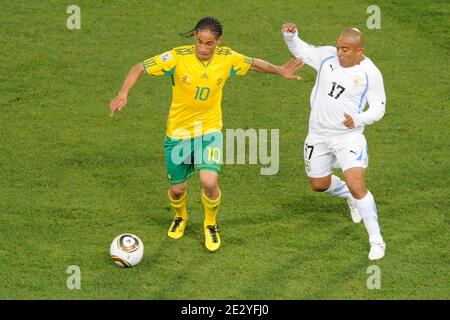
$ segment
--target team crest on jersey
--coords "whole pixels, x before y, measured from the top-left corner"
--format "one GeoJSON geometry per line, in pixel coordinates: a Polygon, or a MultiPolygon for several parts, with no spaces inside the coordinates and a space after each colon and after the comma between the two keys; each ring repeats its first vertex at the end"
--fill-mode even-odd
{"type": "Polygon", "coordinates": [[[186,75],[182,77],[183,82],[190,84],[191,82],[191,78],[188,76],[186,75]]]}
{"type": "Polygon", "coordinates": [[[361,77],[357,76],[356,75],[353,79],[353,83],[355,87],[358,87],[362,85],[363,83],[363,79],[361,77]]]}
{"type": "Polygon", "coordinates": [[[165,62],[171,59],[172,59],[172,55],[171,52],[167,52],[161,55],[162,62],[165,62]]]}
{"type": "Polygon", "coordinates": [[[220,86],[223,81],[222,77],[221,79],[220,77],[217,81],[217,86],[220,86]]]}

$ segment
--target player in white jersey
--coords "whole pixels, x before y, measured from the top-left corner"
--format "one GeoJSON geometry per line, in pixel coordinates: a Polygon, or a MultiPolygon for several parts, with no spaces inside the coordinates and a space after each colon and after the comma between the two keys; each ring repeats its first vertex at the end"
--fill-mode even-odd
{"type": "Polygon", "coordinates": [[[374,197],[365,185],[365,169],[368,165],[368,156],[367,143],[363,133],[364,127],[381,119],[385,112],[386,99],[381,72],[368,57],[364,57],[364,35],[356,28],[348,29],[341,33],[335,47],[331,46],[314,47],[299,38],[296,24],[288,23],[281,26],[285,41],[290,51],[296,58],[300,58],[317,71],[316,82],[310,97],[311,110],[309,121],[309,131],[305,141],[304,155],[306,170],[313,191],[324,192],[347,199],[353,221],[358,224],[362,219],[369,235],[370,250],[368,256],[370,260],[380,259],[384,256],[386,246],[381,234],[374,197]],[[345,182],[338,177],[332,174],[335,167],[342,168],[345,182]],[[366,103],[370,105],[365,111],[366,103]]]}

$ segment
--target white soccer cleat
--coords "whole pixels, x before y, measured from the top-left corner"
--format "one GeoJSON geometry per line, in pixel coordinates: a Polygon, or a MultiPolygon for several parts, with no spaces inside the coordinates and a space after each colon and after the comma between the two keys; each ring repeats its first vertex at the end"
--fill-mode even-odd
{"type": "Polygon", "coordinates": [[[351,217],[353,222],[356,223],[360,223],[362,219],[358,209],[355,203],[355,201],[350,198],[347,198],[347,202],[350,209],[351,217]]]}
{"type": "Polygon", "coordinates": [[[375,243],[371,244],[370,252],[369,253],[368,258],[371,260],[378,260],[383,258],[385,254],[386,245],[385,242],[381,242],[383,243],[375,243]]]}

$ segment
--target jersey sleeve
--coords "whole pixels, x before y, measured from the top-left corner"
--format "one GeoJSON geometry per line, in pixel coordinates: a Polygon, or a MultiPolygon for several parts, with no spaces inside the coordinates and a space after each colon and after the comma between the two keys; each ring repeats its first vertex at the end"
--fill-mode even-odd
{"type": "Polygon", "coordinates": [[[174,69],[177,63],[177,56],[175,50],[172,50],[150,58],[143,61],[144,68],[146,73],[153,76],[168,75],[173,74],[174,69]]]}
{"type": "Polygon", "coordinates": [[[231,50],[231,60],[232,64],[230,73],[230,77],[235,76],[233,75],[244,76],[248,71],[253,63],[253,58],[248,57],[244,55],[231,50]]]}
{"type": "Polygon", "coordinates": [[[283,32],[284,39],[287,46],[292,55],[295,57],[303,60],[305,64],[309,65],[317,71],[318,71],[323,60],[331,56],[336,56],[336,48],[331,46],[313,46],[300,39],[298,36],[297,30],[295,33],[289,32],[283,32]]]}
{"type": "Polygon", "coordinates": [[[367,101],[370,107],[365,111],[354,116],[354,121],[355,127],[365,126],[373,123],[380,120],[385,114],[386,102],[386,96],[382,76],[380,72],[376,72],[368,78],[369,80],[367,95],[367,101]]]}

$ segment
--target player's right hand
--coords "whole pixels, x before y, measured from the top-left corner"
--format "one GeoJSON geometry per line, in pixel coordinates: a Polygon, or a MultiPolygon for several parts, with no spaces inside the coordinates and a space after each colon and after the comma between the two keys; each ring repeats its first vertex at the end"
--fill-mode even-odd
{"type": "Polygon", "coordinates": [[[302,60],[295,58],[293,58],[286,63],[281,67],[282,71],[282,75],[285,79],[294,80],[301,80],[301,77],[294,74],[297,70],[304,66],[304,62],[302,60]]]}
{"type": "Polygon", "coordinates": [[[114,113],[121,110],[127,103],[127,96],[128,95],[119,93],[116,97],[112,99],[109,105],[110,107],[110,117],[114,116],[114,113]]]}
{"type": "Polygon", "coordinates": [[[297,27],[296,24],[292,23],[287,23],[282,25],[282,32],[289,32],[294,33],[297,31],[297,27]]]}

